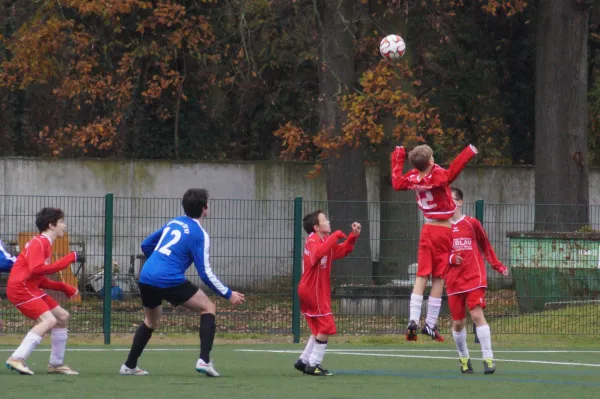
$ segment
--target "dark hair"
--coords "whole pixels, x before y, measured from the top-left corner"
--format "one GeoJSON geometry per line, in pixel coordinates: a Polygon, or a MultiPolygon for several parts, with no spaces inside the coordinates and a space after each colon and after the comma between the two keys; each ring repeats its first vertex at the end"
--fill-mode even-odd
{"type": "Polygon", "coordinates": [[[459,200],[463,200],[463,191],[456,187],[451,187],[451,190],[454,195],[459,200]]]}
{"type": "Polygon", "coordinates": [[[323,213],[321,210],[317,210],[313,212],[304,216],[303,221],[303,227],[307,234],[310,234],[314,232],[314,226],[319,224],[318,217],[319,215],[323,213]]]}
{"type": "Polygon", "coordinates": [[[64,219],[64,214],[62,210],[58,208],[43,208],[36,214],[36,218],[35,223],[37,228],[40,233],[48,229],[50,225],[56,225],[60,219],[64,219]]]}
{"type": "Polygon", "coordinates": [[[182,206],[184,210],[185,215],[191,218],[198,218],[202,216],[203,210],[207,208],[208,200],[209,195],[207,189],[190,189],[183,195],[182,202],[182,206]]]}

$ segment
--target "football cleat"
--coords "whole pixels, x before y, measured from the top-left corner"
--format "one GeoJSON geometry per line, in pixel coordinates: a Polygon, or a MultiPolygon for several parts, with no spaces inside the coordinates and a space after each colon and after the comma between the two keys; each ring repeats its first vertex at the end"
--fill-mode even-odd
{"type": "Polygon", "coordinates": [[[307,365],[304,372],[306,374],[316,376],[332,376],[333,374],[319,365],[313,366],[307,365]]]}
{"type": "Polygon", "coordinates": [[[422,330],[422,333],[425,334],[429,335],[432,339],[437,341],[440,342],[444,342],[444,337],[440,335],[440,334],[437,329],[437,326],[430,327],[426,322],[422,330]]]}
{"type": "Polygon", "coordinates": [[[208,363],[207,363],[201,359],[198,359],[196,366],[196,371],[203,374],[207,375],[209,377],[218,377],[220,376],[218,372],[214,369],[214,365],[212,360],[208,363]]]}
{"type": "Polygon", "coordinates": [[[473,374],[474,372],[471,363],[470,358],[464,357],[460,357],[459,360],[461,372],[463,374],[473,374]]]}
{"type": "Polygon", "coordinates": [[[128,368],[127,366],[123,364],[120,369],[119,374],[122,375],[133,375],[142,376],[149,375],[149,372],[143,370],[138,367],[132,368],[128,368]]]}
{"type": "Polygon", "coordinates": [[[495,363],[492,358],[488,358],[483,360],[484,368],[484,374],[492,374],[496,371],[496,367],[495,363]]]}
{"type": "Polygon", "coordinates": [[[55,374],[72,375],[76,375],[80,374],[77,371],[73,370],[68,366],[64,364],[60,365],[48,365],[48,369],[47,370],[48,374],[55,374]]]}
{"type": "Polygon", "coordinates": [[[307,364],[305,363],[300,359],[299,359],[294,363],[294,367],[295,369],[304,373],[307,367],[307,364]]]}
{"type": "Polygon", "coordinates": [[[408,325],[405,333],[406,341],[417,341],[417,334],[418,326],[416,322],[411,320],[408,325]]]}
{"type": "Polygon", "coordinates": [[[10,357],[6,362],[6,367],[10,370],[16,371],[23,375],[34,375],[34,372],[28,368],[24,360],[10,357]]]}

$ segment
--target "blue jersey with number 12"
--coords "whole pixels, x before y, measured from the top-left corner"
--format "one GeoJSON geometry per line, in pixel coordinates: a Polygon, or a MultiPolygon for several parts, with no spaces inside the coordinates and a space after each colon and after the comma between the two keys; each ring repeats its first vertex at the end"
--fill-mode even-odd
{"type": "Polygon", "coordinates": [[[186,282],[185,272],[193,262],[203,282],[219,295],[228,299],[231,295],[231,290],[218,280],[211,268],[209,261],[209,247],[210,243],[209,236],[197,220],[185,216],[181,216],[170,221],[164,226],[146,238],[141,245],[142,250],[147,259],[140,274],[139,282],[161,288],[169,288],[186,282]]]}

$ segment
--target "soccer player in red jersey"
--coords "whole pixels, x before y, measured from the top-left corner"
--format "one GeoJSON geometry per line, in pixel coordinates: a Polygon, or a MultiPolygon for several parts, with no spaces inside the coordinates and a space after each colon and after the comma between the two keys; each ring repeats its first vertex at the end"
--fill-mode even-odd
{"type": "Polygon", "coordinates": [[[43,208],[36,216],[36,225],[41,234],[30,240],[22,250],[11,270],[7,285],[6,295],[10,302],[14,304],[21,313],[37,323],[27,334],[18,348],[6,362],[7,367],[20,373],[31,375],[35,374],[26,365],[27,359],[46,333],[51,332],[51,352],[49,364],[47,371],[51,374],[63,374],[74,375],[79,374],[63,363],[67,339],[67,328],[69,313],[43,290],[47,289],[61,291],[71,298],[77,295],[78,290],[70,285],[55,281],[49,280],[46,276],[64,269],[76,260],[76,253],[72,252],[51,265],[52,253],[52,243],[58,238],[63,237],[66,227],[64,220],[64,213],[58,208],[43,208]]]}
{"type": "Polygon", "coordinates": [[[452,244],[452,237],[450,220],[456,208],[450,192],[450,184],[455,180],[466,165],[477,153],[476,148],[471,145],[465,148],[451,164],[447,170],[435,164],[432,149],[427,145],[419,145],[409,152],[408,158],[414,169],[402,175],[405,157],[405,149],[397,146],[391,157],[392,175],[392,184],[395,190],[414,190],[417,198],[417,204],[423,212],[426,221],[421,232],[418,251],[418,264],[417,275],[410,301],[409,316],[409,323],[406,330],[406,341],[417,341],[417,333],[421,312],[424,291],[429,277],[432,276],[432,286],[428,300],[428,312],[422,331],[433,339],[443,343],[444,339],[437,330],[437,321],[441,306],[444,282],[443,277],[446,271],[452,244]]]}
{"type": "Polygon", "coordinates": [[[476,330],[481,346],[485,374],[492,374],[496,370],[491,345],[491,336],[490,329],[484,317],[483,310],[486,306],[485,295],[487,286],[486,269],[483,256],[496,271],[504,275],[508,275],[508,270],[498,259],[480,222],[476,219],[462,214],[463,194],[460,189],[452,187],[451,192],[457,208],[452,218],[452,228],[453,246],[451,255],[449,259],[450,265],[447,270],[445,278],[449,306],[453,322],[453,329],[452,334],[458,350],[461,372],[465,374],[473,373],[467,346],[467,336],[465,326],[466,307],[468,307],[472,319],[476,326],[476,330]]]}
{"type": "Polygon", "coordinates": [[[294,367],[306,374],[317,376],[328,376],[333,374],[321,367],[329,336],[336,334],[336,327],[331,309],[331,289],[330,280],[332,261],[346,256],[353,251],[355,243],[361,231],[361,225],[355,221],[352,225],[352,232],[347,236],[339,230],[331,234],[330,222],[322,211],[318,210],[307,215],[303,219],[303,227],[308,235],[304,249],[302,277],[298,287],[298,293],[300,300],[301,313],[305,315],[309,327],[312,333],[300,358],[295,362],[294,367]],[[338,240],[346,238],[343,243],[338,244],[338,240]]]}

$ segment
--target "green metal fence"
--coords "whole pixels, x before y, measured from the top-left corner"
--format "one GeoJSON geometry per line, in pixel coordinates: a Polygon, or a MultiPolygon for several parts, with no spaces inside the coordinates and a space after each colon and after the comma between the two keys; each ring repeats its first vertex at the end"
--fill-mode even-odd
{"type": "MultiPolygon", "coordinates": [[[[304,214],[320,208],[330,216],[332,227],[348,233],[353,220],[363,224],[363,234],[351,256],[334,263],[332,300],[339,334],[402,334],[407,321],[409,299],[416,272],[416,255],[422,216],[414,203],[352,202],[309,201],[298,198],[290,200],[211,200],[205,226],[211,238],[211,266],[223,282],[247,295],[247,303],[234,309],[227,301],[217,299],[219,332],[293,335],[295,339],[308,332],[305,322],[300,316],[296,287],[299,280],[305,234],[300,223],[304,214]]],[[[508,277],[501,276],[489,268],[486,317],[495,333],[578,334],[599,334],[600,326],[597,298],[600,291],[600,235],[556,235],[530,234],[535,228],[535,205],[486,204],[478,202],[464,205],[464,213],[477,217],[482,222],[499,257],[512,271],[508,277]]],[[[70,330],[79,333],[105,333],[105,343],[110,343],[110,333],[132,333],[143,319],[136,281],[145,261],[139,245],[147,235],[181,212],[180,199],[147,199],[114,197],[110,193],[103,198],[0,196],[0,237],[12,253],[19,252],[19,234],[35,232],[35,213],[44,206],[56,206],[65,210],[70,249],[78,251],[81,256],[71,270],[77,279],[81,295],[81,302],[69,302],[55,295],[71,313],[70,330]]],[[[192,312],[165,304],[161,330],[167,333],[197,333],[199,318],[192,312]]],[[[6,333],[23,333],[32,325],[6,301],[1,301],[6,333]]],[[[439,324],[441,332],[448,333],[451,322],[445,300],[439,324]]],[[[600,225],[600,206],[589,206],[588,213],[591,228],[600,225]]],[[[187,277],[208,292],[192,266],[187,277]]],[[[0,297],[7,277],[0,275],[0,297]]]]}

